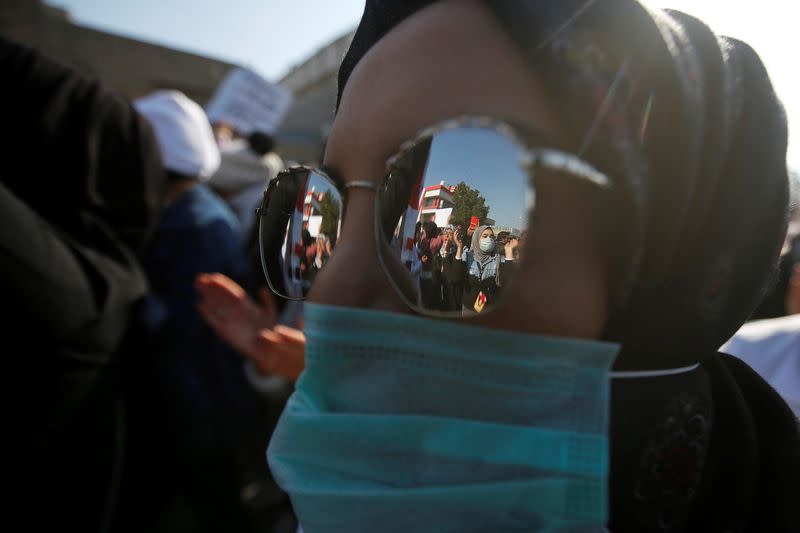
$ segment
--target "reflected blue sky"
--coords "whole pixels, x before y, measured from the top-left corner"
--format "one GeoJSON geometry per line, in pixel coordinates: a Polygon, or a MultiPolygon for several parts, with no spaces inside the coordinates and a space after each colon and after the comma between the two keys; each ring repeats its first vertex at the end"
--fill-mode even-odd
{"type": "Polygon", "coordinates": [[[489,217],[495,220],[497,226],[511,226],[522,230],[527,222],[525,208],[525,195],[527,176],[518,163],[518,149],[504,137],[492,130],[472,129],[459,129],[440,133],[432,144],[429,162],[425,177],[425,187],[438,184],[443,179],[446,185],[455,185],[462,180],[473,189],[478,189],[490,208],[489,217]]]}

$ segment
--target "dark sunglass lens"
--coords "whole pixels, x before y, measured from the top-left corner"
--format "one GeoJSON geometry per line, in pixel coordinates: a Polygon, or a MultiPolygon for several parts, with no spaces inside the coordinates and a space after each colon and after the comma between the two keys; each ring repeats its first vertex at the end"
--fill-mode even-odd
{"type": "Polygon", "coordinates": [[[527,160],[523,149],[508,135],[488,127],[465,127],[444,130],[424,138],[404,151],[391,162],[390,170],[378,192],[377,222],[379,256],[393,284],[411,306],[426,313],[458,316],[482,313],[497,303],[509,286],[520,253],[519,239],[524,235],[533,203],[533,190],[524,164],[527,160]]]}
{"type": "Polygon", "coordinates": [[[291,299],[304,299],[316,275],[326,264],[338,239],[343,208],[341,195],[333,182],[323,174],[307,169],[297,169],[282,173],[270,186],[265,200],[266,204],[259,221],[260,240],[262,256],[262,264],[269,285],[276,294],[291,299]]]}

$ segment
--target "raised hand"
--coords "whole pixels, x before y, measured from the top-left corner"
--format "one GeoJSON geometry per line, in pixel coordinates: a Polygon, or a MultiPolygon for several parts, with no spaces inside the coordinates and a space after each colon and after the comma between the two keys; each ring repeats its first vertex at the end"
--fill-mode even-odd
{"type": "MultiPolygon", "coordinates": [[[[213,330],[243,356],[252,361],[258,372],[263,375],[277,375],[292,380],[296,379],[304,368],[305,338],[301,330],[277,324],[277,311],[273,295],[265,287],[259,291],[260,305],[250,298],[241,286],[223,274],[199,274],[194,283],[199,295],[198,310],[213,330]]],[[[298,329],[303,326],[299,322],[298,329]]]]}
{"type": "Polygon", "coordinates": [[[453,238],[455,242],[458,247],[463,247],[463,245],[461,233],[461,229],[460,228],[456,230],[455,230],[453,234],[453,238]]]}
{"type": "Polygon", "coordinates": [[[514,237],[510,237],[505,244],[504,249],[506,259],[514,259],[514,251],[517,247],[519,243],[518,239],[514,237]]]}
{"type": "Polygon", "coordinates": [[[252,360],[258,372],[263,375],[277,375],[293,381],[297,379],[304,368],[305,337],[301,330],[280,325],[273,328],[263,330],[259,333],[255,342],[258,349],[251,357],[247,357],[252,360]]]}
{"type": "Polygon", "coordinates": [[[277,323],[277,311],[274,298],[265,287],[259,293],[260,305],[251,298],[240,285],[225,275],[218,273],[198,274],[195,280],[195,285],[199,298],[197,306],[201,315],[214,331],[240,353],[249,357],[259,349],[255,339],[262,330],[272,328],[277,323]]]}

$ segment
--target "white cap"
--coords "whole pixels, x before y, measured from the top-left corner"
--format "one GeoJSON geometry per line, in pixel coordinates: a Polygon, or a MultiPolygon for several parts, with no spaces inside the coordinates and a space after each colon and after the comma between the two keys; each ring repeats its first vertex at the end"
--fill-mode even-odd
{"type": "Polygon", "coordinates": [[[160,90],[134,101],[133,106],[151,123],[161,150],[163,165],[168,170],[205,181],[216,171],[220,163],[220,154],[209,122],[204,110],[196,103],[179,91],[171,90],[160,90]]]}

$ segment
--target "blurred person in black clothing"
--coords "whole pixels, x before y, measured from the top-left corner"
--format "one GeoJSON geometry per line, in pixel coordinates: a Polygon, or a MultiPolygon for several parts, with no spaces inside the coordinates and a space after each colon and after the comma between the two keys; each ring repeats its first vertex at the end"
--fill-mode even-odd
{"type": "Polygon", "coordinates": [[[129,395],[128,366],[137,357],[131,319],[149,288],[137,257],[158,215],[163,177],[159,151],[149,124],[127,102],[95,80],[80,75],[29,48],[0,38],[0,64],[3,74],[0,103],[5,124],[0,137],[3,165],[0,208],[0,276],[3,298],[3,342],[14,347],[9,376],[21,382],[7,433],[14,442],[10,456],[19,479],[12,475],[12,522],[25,531],[42,531],[55,528],[85,532],[111,530],[118,517],[122,488],[130,479],[125,457],[134,447],[127,412],[135,397],[129,395]]]}
{"type": "Polygon", "coordinates": [[[461,303],[463,292],[463,287],[457,269],[458,265],[454,265],[456,248],[453,238],[453,232],[449,229],[443,233],[440,249],[433,256],[433,282],[440,304],[439,309],[445,311],[456,311],[461,309],[461,303]]]}

